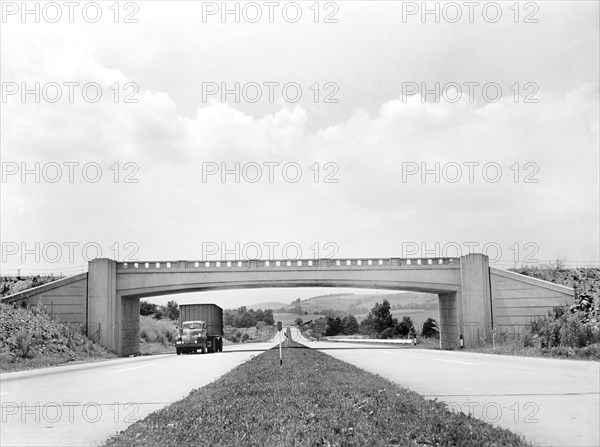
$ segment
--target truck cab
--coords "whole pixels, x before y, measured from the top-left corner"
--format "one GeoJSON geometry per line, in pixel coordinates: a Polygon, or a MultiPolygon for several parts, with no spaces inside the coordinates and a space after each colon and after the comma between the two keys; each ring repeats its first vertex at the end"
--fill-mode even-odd
{"type": "Polygon", "coordinates": [[[206,323],[201,320],[196,321],[189,321],[183,322],[181,327],[179,330],[179,335],[176,341],[176,350],[177,354],[195,352],[199,350],[203,353],[205,353],[207,348],[206,323]]]}

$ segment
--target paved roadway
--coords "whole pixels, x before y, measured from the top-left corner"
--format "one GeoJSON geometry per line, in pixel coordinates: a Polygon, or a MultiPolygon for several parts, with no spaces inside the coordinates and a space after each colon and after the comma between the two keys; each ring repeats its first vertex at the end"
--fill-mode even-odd
{"type": "Polygon", "coordinates": [[[231,346],[225,345],[223,353],[187,355],[170,354],[130,358],[4,374],[0,374],[0,399],[1,407],[0,446],[82,446],[99,445],[109,436],[153,412],[186,396],[194,389],[204,386],[245,361],[271,347],[274,343],[263,343],[231,346]]]}
{"type": "MultiPolygon", "coordinates": [[[[327,342],[310,342],[301,339],[297,331],[292,329],[294,337],[314,348],[366,370],[380,375],[430,398],[436,398],[447,403],[452,408],[522,434],[537,445],[583,445],[600,446],[600,363],[414,349],[408,346],[387,346],[327,342]]],[[[0,399],[2,406],[0,445],[97,445],[109,436],[154,411],[186,396],[191,390],[203,386],[273,345],[267,343],[225,347],[225,353],[199,355],[164,355],[114,360],[83,365],[76,365],[0,375],[0,399]]]]}
{"type": "Polygon", "coordinates": [[[311,342],[304,340],[294,328],[292,336],[308,346],[386,378],[404,387],[417,392],[430,399],[436,398],[447,403],[454,411],[461,411],[523,435],[536,445],[571,446],[600,446],[600,363],[595,362],[523,357],[418,349],[407,346],[387,346],[332,342],[311,342]]]}

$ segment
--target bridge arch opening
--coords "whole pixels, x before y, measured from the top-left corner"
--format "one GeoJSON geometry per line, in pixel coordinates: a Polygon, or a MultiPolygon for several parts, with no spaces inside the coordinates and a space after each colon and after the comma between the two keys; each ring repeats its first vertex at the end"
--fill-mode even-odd
{"type": "MultiPolygon", "coordinates": [[[[124,356],[138,353],[140,299],[166,304],[170,300],[174,300],[179,304],[206,303],[214,303],[225,309],[235,308],[246,304],[232,305],[225,304],[232,294],[257,295],[268,293],[268,300],[282,301],[276,296],[285,296],[288,304],[295,298],[307,299],[320,295],[344,295],[341,299],[348,301],[356,294],[360,300],[366,294],[371,295],[371,299],[361,306],[361,312],[356,316],[359,322],[364,319],[375,303],[381,303],[387,298],[392,307],[392,316],[401,320],[403,316],[410,316],[413,321],[416,333],[420,335],[423,322],[430,317],[435,319],[440,333],[438,340],[442,349],[457,349],[460,345],[457,291],[438,290],[427,287],[395,286],[375,287],[368,282],[360,283],[356,281],[316,282],[308,282],[251,284],[244,282],[217,285],[207,284],[190,286],[172,285],[165,286],[161,291],[138,290],[134,293],[116,295],[121,304],[122,322],[121,348],[124,356]],[[405,303],[412,302],[419,305],[419,301],[430,304],[429,308],[421,307],[396,306],[400,300],[405,303]],[[401,295],[405,295],[404,299],[398,299],[401,295]]],[[[309,314],[300,313],[294,316],[306,319],[318,318],[311,306],[304,302],[304,307],[309,314]]],[[[280,307],[287,305],[283,301],[280,307]]]]}
{"type": "MultiPolygon", "coordinates": [[[[304,322],[314,322],[328,316],[344,318],[349,315],[354,316],[359,324],[363,321],[376,303],[380,304],[386,299],[390,304],[392,317],[401,322],[404,317],[410,317],[416,334],[421,335],[423,324],[428,318],[433,318],[439,327],[440,323],[439,304],[440,299],[438,294],[390,289],[349,288],[345,287],[322,287],[306,286],[300,287],[257,288],[245,289],[241,288],[204,291],[199,293],[193,292],[148,296],[139,298],[139,302],[145,301],[158,305],[166,306],[169,301],[174,301],[180,305],[213,303],[230,312],[228,325],[228,314],[224,314],[226,333],[231,336],[238,331],[248,331],[253,337],[258,332],[272,336],[266,327],[256,321],[250,325],[241,326],[233,332],[233,315],[242,306],[255,311],[259,309],[264,310],[270,309],[273,313],[274,321],[282,321],[284,326],[292,324],[299,318],[304,322]]],[[[354,335],[359,333],[358,328],[350,334],[354,335]]],[[[439,343],[439,336],[432,339],[439,343]]],[[[456,337],[458,341],[458,332],[455,328],[456,337]]],[[[324,330],[325,326],[321,324],[320,328],[324,330]]],[[[340,332],[339,335],[351,335],[340,332]]],[[[144,327],[143,320],[140,327],[144,327]]]]}

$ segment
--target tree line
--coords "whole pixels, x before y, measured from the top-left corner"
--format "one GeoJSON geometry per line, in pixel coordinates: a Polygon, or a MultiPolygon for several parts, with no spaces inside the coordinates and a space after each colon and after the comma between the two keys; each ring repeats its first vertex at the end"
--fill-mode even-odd
{"type": "MultiPolygon", "coordinates": [[[[411,318],[407,316],[403,317],[400,321],[392,316],[390,304],[388,300],[383,300],[383,303],[376,303],[370,311],[365,319],[359,324],[354,316],[350,315],[343,317],[333,317],[331,316],[304,323],[301,318],[296,318],[296,325],[307,328],[313,337],[360,334],[372,338],[388,339],[392,338],[415,337],[417,332],[411,318]]],[[[439,332],[436,321],[432,318],[428,318],[423,324],[421,331],[421,336],[426,337],[439,337],[439,332]]]]}
{"type": "Polygon", "coordinates": [[[164,319],[179,320],[179,307],[176,301],[169,301],[166,306],[154,304],[144,300],[140,300],[140,315],[145,316],[149,316],[155,319],[160,320],[164,319]]]}
{"type": "Polygon", "coordinates": [[[246,306],[242,306],[236,309],[225,310],[223,315],[224,325],[241,328],[245,328],[255,326],[260,322],[262,322],[267,325],[274,325],[275,323],[273,314],[273,310],[269,309],[264,310],[260,309],[255,310],[246,308],[246,306]]]}

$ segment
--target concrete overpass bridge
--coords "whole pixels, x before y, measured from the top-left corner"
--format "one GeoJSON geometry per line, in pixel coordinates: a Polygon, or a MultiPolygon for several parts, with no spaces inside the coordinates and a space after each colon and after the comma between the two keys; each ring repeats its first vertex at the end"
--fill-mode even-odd
{"type": "Polygon", "coordinates": [[[471,254],[457,258],[371,258],[300,260],[190,261],[161,261],[126,263],[104,258],[89,261],[88,272],[40,286],[3,298],[3,303],[41,304],[54,318],[66,323],[79,324],[85,327],[89,335],[110,350],[122,356],[139,353],[139,308],[140,298],[179,293],[215,290],[284,287],[344,287],[426,292],[438,295],[440,304],[439,323],[441,336],[440,343],[443,349],[459,348],[461,336],[466,347],[473,346],[490,337],[494,327],[515,329],[528,323],[533,317],[546,315],[553,306],[574,302],[574,291],[570,288],[495,268],[490,268],[487,256],[480,254],[471,254]]]}

